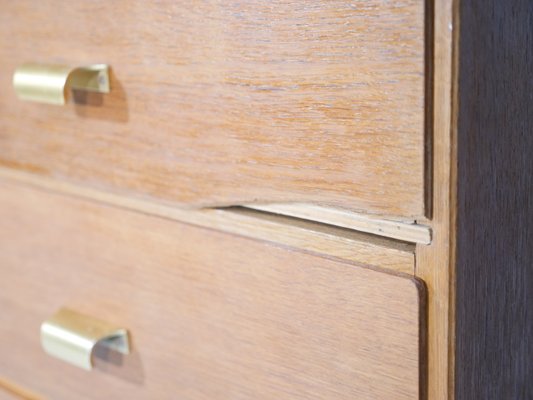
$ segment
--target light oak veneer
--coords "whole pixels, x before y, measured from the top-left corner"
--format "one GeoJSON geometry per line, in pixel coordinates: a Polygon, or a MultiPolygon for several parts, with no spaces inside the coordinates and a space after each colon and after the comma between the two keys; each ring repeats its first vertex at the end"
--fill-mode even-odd
{"type": "Polygon", "coordinates": [[[170,203],[196,207],[281,202],[305,202],[394,216],[424,216],[425,30],[425,2],[418,0],[297,1],[293,0],[211,1],[72,1],[22,0],[2,3],[0,10],[0,165],[136,197],[156,198],[170,203]],[[15,67],[27,61],[76,65],[106,62],[113,68],[110,95],[75,95],[76,102],[65,108],[17,101],[11,82],[15,67]]]}
{"type": "MultiPolygon", "coordinates": [[[[86,3],[76,27],[94,27],[96,16],[110,27],[83,45],[92,50],[85,59],[84,48],[73,45],[84,33],[73,28],[71,17],[82,12],[75,7],[45,20],[51,2],[3,2],[8,13],[0,13],[1,49],[0,90],[0,176],[36,187],[92,199],[128,209],[247,236],[355,262],[358,267],[342,264],[243,239],[211,233],[230,250],[221,259],[226,267],[240,265],[229,252],[263,260],[266,269],[273,268],[268,260],[287,259],[286,265],[327,265],[331,285],[344,288],[344,272],[360,283],[360,273],[376,274],[383,269],[406,272],[423,280],[427,298],[427,321],[420,326],[421,364],[418,394],[421,400],[532,399],[531,295],[533,157],[531,67],[533,63],[531,24],[533,1],[481,0],[369,1],[276,2],[255,20],[258,36],[240,34],[236,27],[244,27],[263,2],[251,1],[244,4],[243,13],[231,16],[244,21],[226,26],[217,20],[195,17],[182,26],[170,18],[177,8],[142,14],[137,3],[121,15],[106,16],[101,2],[86,3]],[[66,110],[14,103],[9,80],[18,55],[41,55],[43,60],[93,62],[106,31],[116,33],[104,39],[123,45],[101,62],[123,60],[133,47],[139,50],[136,65],[117,68],[119,90],[109,97],[80,99],[66,110]],[[207,50],[195,60],[210,58],[220,42],[208,81],[220,85],[219,95],[236,93],[221,109],[236,136],[215,136],[215,129],[167,142],[168,132],[177,132],[175,117],[188,116],[191,109],[155,104],[157,98],[175,101],[186,91],[212,104],[191,126],[216,126],[213,94],[191,91],[200,80],[148,82],[150,67],[176,68],[177,50],[169,61],[158,58],[169,36],[189,31],[194,23],[210,28],[190,41],[190,48],[207,50]],[[353,210],[397,221],[412,221],[431,229],[431,240],[416,240],[416,246],[381,239],[363,240],[361,234],[241,209],[188,211],[172,207],[178,203],[190,206],[231,204],[241,203],[266,210],[353,228],[353,210]],[[289,62],[277,88],[260,86],[261,79],[237,82],[230,90],[223,90],[227,76],[264,77],[265,68],[280,76],[280,66],[267,60],[267,55],[283,55],[306,53],[297,77],[289,62]],[[170,186],[183,177],[164,162],[179,162],[190,167],[208,160],[216,160],[205,170],[183,169],[191,183],[200,174],[217,187],[170,186]],[[232,59],[221,62],[224,53],[239,46],[242,52],[266,48],[261,69],[232,59]],[[274,50],[275,41],[257,41],[270,27],[287,40],[274,50]],[[212,150],[219,146],[237,162],[221,169],[222,154],[212,150]],[[155,154],[167,156],[161,164],[139,163],[155,154]],[[124,34],[124,24],[140,15],[140,25],[124,34]],[[164,145],[184,144],[179,159],[164,145]],[[29,16],[34,23],[14,29],[22,15],[29,16]],[[251,95],[245,107],[235,108],[242,93],[251,95]],[[399,78],[384,85],[370,85],[384,76],[399,78]],[[119,71],[135,72],[135,82],[124,80],[119,71]],[[422,160],[425,165],[425,208],[422,200],[422,160]],[[425,112],[425,139],[416,135],[425,112]],[[307,15],[289,27],[284,17],[307,15]],[[172,191],[197,189],[198,198],[172,191]],[[310,203],[312,208],[294,210],[295,202],[310,203]],[[279,95],[280,102],[261,102],[273,93],[279,95]],[[290,88],[293,81],[309,83],[307,87],[290,88]],[[419,76],[406,86],[405,73],[419,76]],[[207,146],[186,146],[198,140],[207,146]],[[339,14],[342,5],[355,7],[339,14]],[[137,95],[149,86],[148,97],[137,95]],[[419,109],[412,95],[424,102],[419,109]],[[60,51],[69,42],[69,55],[60,51]],[[379,98],[376,108],[365,107],[379,98]],[[261,113],[253,114],[260,99],[261,113]],[[422,145],[426,147],[427,158],[421,156],[422,145]],[[125,150],[123,136],[131,138],[125,150]],[[326,45],[332,52],[318,53],[326,45]],[[326,114],[322,105],[333,104],[326,114]]],[[[25,225],[34,227],[30,218],[53,208],[42,193],[14,185],[16,195],[7,202],[22,216],[24,207],[36,208],[26,217],[16,217],[3,210],[8,226],[17,226],[0,237],[10,260],[25,260],[10,269],[1,305],[8,310],[16,306],[23,316],[31,306],[44,308],[20,323],[45,317],[47,285],[23,244],[51,240],[58,246],[40,251],[42,261],[80,254],[82,238],[68,238],[75,245],[51,256],[52,249],[62,249],[60,233],[79,230],[52,225],[46,240],[40,228],[11,247],[25,225]],[[17,284],[27,278],[22,265],[30,265],[32,292],[17,284]],[[37,300],[23,303],[18,297],[29,293],[37,300]]],[[[68,279],[91,277],[91,285],[68,295],[82,308],[79,298],[98,282],[109,280],[118,266],[108,269],[66,269],[68,279]]],[[[298,296],[292,311],[308,310],[314,321],[325,321],[327,317],[302,300],[314,297],[298,296]]],[[[366,393],[352,398],[388,398],[380,377],[366,393]]],[[[323,339],[325,330],[307,332],[327,344],[317,365],[324,365],[334,342],[323,339]]],[[[107,238],[120,236],[102,211],[96,230],[106,228],[107,238]]],[[[306,284],[325,299],[330,289],[322,277],[306,284]]],[[[387,301],[396,298],[406,275],[395,276],[387,301]]],[[[198,9],[206,15],[226,16],[216,2],[203,2],[212,9],[198,9]]],[[[15,360],[14,371],[32,385],[22,360],[15,360]]],[[[120,253],[107,242],[97,260],[120,253]]],[[[350,386],[338,379],[328,387],[333,391],[349,390],[350,386]]],[[[206,230],[176,226],[196,237],[206,230]]],[[[5,328],[14,345],[20,330],[5,328]]],[[[385,359],[379,375],[392,379],[385,359]]],[[[384,299],[368,296],[369,306],[383,304],[384,299]]],[[[122,308],[109,300],[108,315],[122,308]]],[[[346,319],[331,315],[330,328],[346,319]]],[[[207,76],[205,68],[188,78],[207,76]]],[[[145,299],[163,299],[165,291],[145,299]]],[[[57,374],[56,391],[65,380],[57,374]]],[[[242,379],[245,388],[258,380],[242,379]]],[[[106,210],[91,203],[87,210],[106,210]]],[[[89,382],[95,386],[111,376],[89,382]]],[[[122,241],[137,233],[123,233],[122,241]]],[[[323,398],[338,398],[329,391],[323,398]]],[[[51,361],[39,358],[41,367],[51,361]]],[[[277,398],[294,398],[286,392],[277,398]]]]}
{"type": "Polygon", "coordinates": [[[24,388],[12,382],[7,380],[0,376],[0,400],[44,400],[44,398],[35,394],[24,388]]]}
{"type": "Polygon", "coordinates": [[[2,279],[0,283],[0,369],[6,377],[47,397],[57,399],[147,398],[192,399],[419,399],[423,355],[423,288],[416,279],[405,275],[388,274],[206,229],[4,182],[0,184],[0,243],[2,279]],[[89,373],[46,355],[39,346],[39,324],[63,305],[130,328],[134,353],[119,359],[103,355],[95,360],[97,369],[89,373]]]}

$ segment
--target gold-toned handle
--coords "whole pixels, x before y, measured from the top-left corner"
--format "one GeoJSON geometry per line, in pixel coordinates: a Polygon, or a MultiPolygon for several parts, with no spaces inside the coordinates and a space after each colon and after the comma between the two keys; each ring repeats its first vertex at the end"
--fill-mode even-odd
{"type": "Polygon", "coordinates": [[[41,343],[44,350],[49,354],[57,358],[84,369],[92,370],[92,355],[96,345],[101,345],[124,354],[129,354],[130,346],[127,330],[100,320],[63,307],[55,314],[41,325],[41,343]]]}
{"type": "Polygon", "coordinates": [[[68,93],[70,89],[82,90],[103,93],[110,93],[109,76],[109,65],[99,64],[74,68],[61,65],[51,65],[31,63],[21,65],[16,70],[13,77],[13,84],[18,97],[23,100],[33,101],[52,104],[62,105],[66,103],[68,93]]]}

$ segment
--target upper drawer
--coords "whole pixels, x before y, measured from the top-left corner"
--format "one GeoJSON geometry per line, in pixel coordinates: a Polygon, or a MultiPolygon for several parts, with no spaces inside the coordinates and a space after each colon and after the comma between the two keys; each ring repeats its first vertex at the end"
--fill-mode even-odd
{"type": "Polygon", "coordinates": [[[309,202],[400,216],[424,215],[424,102],[425,98],[424,27],[424,2],[419,0],[237,1],[69,1],[4,1],[0,7],[0,37],[7,38],[0,47],[0,164],[115,191],[193,206],[240,204],[255,202],[309,202]],[[112,68],[112,94],[80,96],[66,108],[18,101],[10,85],[15,68],[26,62],[56,63],[74,66],[95,63],[108,63],[112,68]]]}

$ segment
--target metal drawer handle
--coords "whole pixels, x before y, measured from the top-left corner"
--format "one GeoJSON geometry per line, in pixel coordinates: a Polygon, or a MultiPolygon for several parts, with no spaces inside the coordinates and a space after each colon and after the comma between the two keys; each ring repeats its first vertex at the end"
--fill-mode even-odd
{"type": "Polygon", "coordinates": [[[96,344],[101,345],[124,354],[130,354],[130,345],[127,330],[100,320],[63,307],[55,314],[41,325],[41,343],[44,350],[49,354],[57,358],[84,369],[92,370],[92,355],[96,344]]]}
{"type": "Polygon", "coordinates": [[[31,63],[21,65],[16,70],[13,77],[13,84],[18,97],[22,100],[34,101],[44,103],[62,105],[66,103],[69,90],[72,89],[104,93],[110,93],[109,76],[109,65],[99,64],[73,68],[68,66],[58,65],[51,65],[31,63]]]}

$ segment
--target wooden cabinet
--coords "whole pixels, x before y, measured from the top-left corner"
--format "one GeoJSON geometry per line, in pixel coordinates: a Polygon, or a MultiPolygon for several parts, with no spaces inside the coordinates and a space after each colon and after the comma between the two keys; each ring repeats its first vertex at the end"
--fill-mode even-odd
{"type": "Polygon", "coordinates": [[[0,36],[12,38],[0,47],[0,107],[5,118],[0,119],[0,165],[140,198],[146,197],[180,206],[218,206],[264,202],[307,202],[409,218],[424,216],[424,133],[425,73],[424,48],[425,23],[423,2],[415,0],[388,2],[377,0],[304,2],[298,1],[138,1],[71,1],[67,8],[62,1],[29,1],[3,3],[0,18],[0,36]],[[93,63],[108,63],[112,69],[110,95],[77,93],[67,109],[17,101],[11,83],[14,70],[24,62],[56,63],[76,66],[93,63]]]}
{"type": "MultiPolygon", "coordinates": [[[[0,1],[0,355],[0,397],[71,399],[129,398],[230,399],[297,399],[528,400],[533,398],[531,375],[531,294],[533,153],[531,84],[533,3],[529,0],[405,0],[95,1],[0,1]],[[83,340],[86,372],[60,359],[39,337],[40,324],[63,307],[92,317],[83,329],[95,333],[100,319],[128,330],[132,354],[120,355],[83,340]],[[30,79],[25,82],[70,98],[64,107],[23,101],[16,96],[14,74],[25,62],[76,67],[105,62],[110,68],[110,93],[85,92],[68,79],[30,79]]],[[[61,330],[66,345],[85,336],[65,325],[61,330]]]]}

